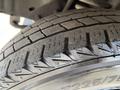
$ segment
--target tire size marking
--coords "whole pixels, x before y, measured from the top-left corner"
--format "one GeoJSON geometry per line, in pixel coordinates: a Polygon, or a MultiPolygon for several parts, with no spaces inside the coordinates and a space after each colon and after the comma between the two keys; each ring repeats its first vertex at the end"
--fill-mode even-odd
{"type": "Polygon", "coordinates": [[[70,84],[61,88],[60,90],[78,90],[87,88],[92,87],[93,87],[105,84],[110,84],[115,82],[116,83],[120,82],[120,75],[110,75],[112,76],[107,76],[99,78],[92,79],[84,81],[80,82],[82,81],[78,81],[75,83],[70,84]]]}

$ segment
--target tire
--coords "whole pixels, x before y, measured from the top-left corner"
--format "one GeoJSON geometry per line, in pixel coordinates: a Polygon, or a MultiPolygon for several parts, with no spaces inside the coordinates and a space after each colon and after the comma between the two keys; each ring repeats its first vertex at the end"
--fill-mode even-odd
{"type": "Polygon", "coordinates": [[[94,9],[86,9],[84,10],[74,10],[62,13],[55,14],[41,19],[36,22],[31,26],[27,27],[23,30],[15,37],[1,50],[0,59],[0,86],[1,90],[49,90],[80,90],[78,89],[85,90],[90,90],[108,88],[112,87],[117,88],[119,80],[120,73],[118,67],[120,63],[119,61],[120,49],[120,12],[116,10],[94,9]]]}

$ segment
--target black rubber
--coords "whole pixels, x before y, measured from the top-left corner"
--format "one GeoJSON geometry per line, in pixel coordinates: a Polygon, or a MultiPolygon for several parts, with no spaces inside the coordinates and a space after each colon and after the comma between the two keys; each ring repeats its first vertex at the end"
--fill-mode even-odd
{"type": "MultiPolygon", "coordinates": [[[[14,38],[1,50],[0,59],[0,72],[1,82],[4,83],[2,87],[6,89],[10,88],[26,80],[25,78],[21,81],[16,82],[12,85],[4,79],[2,78],[7,78],[13,81],[15,81],[14,76],[14,74],[24,69],[27,71],[25,72],[29,71],[32,72],[32,69],[30,69],[30,65],[35,64],[38,62],[41,64],[39,66],[41,70],[41,73],[43,73],[47,70],[48,71],[54,68],[54,69],[60,67],[58,66],[60,65],[53,63],[57,61],[53,60],[47,61],[46,58],[52,56],[56,54],[63,53],[68,56],[71,54],[70,50],[74,50],[80,48],[86,48],[93,53],[97,50],[92,47],[95,45],[101,44],[105,44],[109,47],[108,48],[114,51],[114,46],[112,42],[117,42],[117,45],[115,43],[116,47],[118,44],[119,47],[120,33],[120,12],[115,10],[87,9],[89,10],[84,9],[86,10],[74,10],[62,13],[55,14],[41,19],[42,20],[39,20],[31,26],[27,27],[14,38]],[[7,84],[10,84],[4,86],[5,82],[5,80],[7,84]]],[[[82,61],[86,60],[83,57],[81,61],[82,61]]],[[[88,56],[90,55],[86,53],[85,53],[84,54],[88,56]]],[[[64,66],[69,64],[65,63],[64,66]]],[[[115,56],[115,52],[110,52],[114,53],[115,56]]],[[[30,77],[28,76],[27,80],[30,77]]],[[[84,53],[79,53],[82,54],[84,53]]]]}

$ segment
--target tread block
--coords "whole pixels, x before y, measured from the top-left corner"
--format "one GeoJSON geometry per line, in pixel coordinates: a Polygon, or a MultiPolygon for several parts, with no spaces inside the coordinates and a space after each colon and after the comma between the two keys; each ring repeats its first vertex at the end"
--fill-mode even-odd
{"type": "Polygon", "coordinates": [[[22,39],[23,37],[24,39],[24,35],[23,34],[19,34],[17,35],[15,36],[17,37],[14,37],[13,41],[16,42],[22,39]]]}
{"type": "Polygon", "coordinates": [[[45,22],[47,23],[44,23],[40,25],[39,26],[40,29],[43,29],[48,27],[52,25],[53,24],[49,22],[45,22]]]}
{"type": "Polygon", "coordinates": [[[94,16],[102,15],[101,12],[99,12],[93,11],[95,12],[87,12],[85,13],[86,15],[91,17],[94,16]]]}
{"type": "MultiPolygon", "coordinates": [[[[74,10],[70,10],[70,12],[68,11],[67,13],[67,11],[64,13],[59,13],[55,15],[59,17],[66,16],[72,14],[73,14],[74,10]]],[[[77,11],[78,11],[78,10],[77,9],[77,11]]]]}
{"type": "Polygon", "coordinates": [[[118,36],[117,40],[120,40],[120,24],[113,24],[113,27],[115,28],[115,32],[119,35],[118,36]]]}
{"type": "Polygon", "coordinates": [[[65,16],[67,16],[77,13],[75,14],[80,13],[93,12],[97,11],[95,9],[91,10],[93,9],[85,10],[87,9],[76,10],[72,9],[74,10],[70,10],[63,13],[61,13],[55,14],[60,17],[65,16]]]}
{"type": "Polygon", "coordinates": [[[120,16],[106,16],[117,22],[120,22],[120,16]]]}
{"type": "Polygon", "coordinates": [[[51,16],[48,16],[44,18],[46,21],[50,21],[57,18],[57,16],[53,15],[49,15],[51,16]]]}
{"type": "Polygon", "coordinates": [[[107,28],[101,25],[99,26],[94,26],[94,29],[93,27],[89,28],[91,27],[85,29],[90,31],[89,32],[91,36],[91,42],[92,44],[96,44],[96,42],[99,43],[103,42],[104,40],[105,42],[105,38],[103,30],[107,28]],[[104,28],[101,28],[102,27],[104,28]],[[96,30],[97,30],[97,31],[96,32],[96,30]]]}
{"type": "Polygon", "coordinates": [[[119,37],[118,35],[119,35],[118,32],[116,32],[114,25],[111,25],[109,26],[109,30],[108,30],[109,31],[108,34],[109,34],[109,36],[111,38],[112,41],[117,40],[119,37]],[[110,31],[109,30],[110,30],[110,31]]]}
{"type": "Polygon", "coordinates": [[[38,27],[34,27],[36,28],[33,28],[30,30],[24,33],[24,36],[28,36],[40,30],[40,28],[38,27]]]}
{"type": "Polygon", "coordinates": [[[25,46],[26,45],[30,44],[30,42],[28,38],[24,38],[24,39],[14,44],[15,51],[16,50],[17,50],[25,46]]]}
{"type": "Polygon", "coordinates": [[[40,57],[42,49],[42,45],[40,45],[44,43],[41,41],[37,41],[39,42],[32,44],[34,45],[29,46],[28,49],[30,52],[28,59],[28,63],[30,63],[35,62],[40,60],[40,57]]]}
{"type": "Polygon", "coordinates": [[[29,36],[30,38],[33,42],[39,39],[44,37],[44,35],[39,31],[29,36]]]}
{"type": "Polygon", "coordinates": [[[21,70],[24,65],[24,63],[26,55],[26,50],[25,49],[23,50],[21,50],[13,54],[13,55],[14,56],[7,58],[11,60],[11,63],[10,67],[9,72],[17,72],[17,70],[21,70]],[[20,52],[22,51],[22,53],[20,52]],[[13,57],[15,58],[12,58],[13,57]],[[15,69],[15,67],[16,67],[16,68],[15,69]]]}
{"type": "MultiPolygon", "coordinates": [[[[78,28],[76,29],[72,30],[68,32],[63,33],[63,36],[61,36],[65,38],[68,37],[69,39],[69,49],[74,49],[76,47],[81,47],[85,46],[86,43],[85,30],[84,28],[78,28]],[[75,30],[75,32],[73,31],[75,30]]],[[[62,42],[63,42],[63,41],[62,40],[62,42]]]]}
{"type": "Polygon", "coordinates": [[[4,53],[5,57],[14,52],[13,46],[9,47],[8,49],[6,49],[4,53]]]}
{"type": "Polygon", "coordinates": [[[22,33],[24,33],[32,28],[29,26],[27,27],[25,27],[22,31],[22,33]]]}
{"type": "Polygon", "coordinates": [[[74,20],[70,21],[68,21],[61,24],[62,26],[68,29],[77,28],[75,27],[83,26],[83,24],[78,22],[74,20]]]}
{"type": "Polygon", "coordinates": [[[98,22],[88,17],[86,18],[82,18],[77,20],[84,24],[87,25],[97,24],[98,22]]]}
{"type": "Polygon", "coordinates": [[[37,21],[37,22],[32,25],[32,27],[35,27],[41,24],[46,22],[47,21],[43,18],[37,21]]]}
{"type": "Polygon", "coordinates": [[[13,45],[13,40],[9,41],[2,49],[2,51],[6,50],[8,48],[12,45],[13,45]]]}
{"type": "Polygon", "coordinates": [[[48,36],[49,35],[57,33],[61,31],[62,31],[66,30],[64,28],[59,26],[60,25],[57,25],[50,27],[46,29],[42,30],[43,33],[48,36]]]}
{"type": "Polygon", "coordinates": [[[52,24],[57,24],[71,19],[70,17],[60,17],[62,18],[58,18],[51,21],[52,24]]]}
{"type": "Polygon", "coordinates": [[[74,19],[82,18],[88,16],[86,14],[78,13],[77,14],[73,14],[67,17],[74,19]]]}
{"type": "Polygon", "coordinates": [[[104,16],[97,16],[95,17],[91,17],[94,19],[102,23],[111,22],[115,22],[113,20],[109,19],[104,16]]]}
{"type": "Polygon", "coordinates": [[[46,42],[45,46],[46,44],[45,48],[44,57],[50,56],[57,53],[62,52],[63,52],[64,43],[60,43],[64,41],[64,38],[62,37],[66,36],[62,33],[60,34],[56,35],[58,36],[54,35],[53,36],[48,38],[44,41],[46,42]],[[54,48],[53,49],[53,47],[54,47],[54,48]],[[52,51],[52,52],[51,53],[51,51],[52,51]]]}

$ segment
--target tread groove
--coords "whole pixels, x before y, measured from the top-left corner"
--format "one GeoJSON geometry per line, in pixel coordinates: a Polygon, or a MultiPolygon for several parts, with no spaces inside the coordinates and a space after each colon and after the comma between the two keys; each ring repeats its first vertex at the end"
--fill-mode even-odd
{"type": "Polygon", "coordinates": [[[109,48],[112,48],[112,46],[108,32],[105,30],[104,29],[105,41],[109,48]]]}
{"type": "Polygon", "coordinates": [[[13,44],[13,49],[15,53],[15,48],[13,44]]]}
{"type": "Polygon", "coordinates": [[[87,48],[92,52],[94,52],[91,42],[90,35],[90,33],[86,33],[86,48],[87,48]]]}
{"type": "Polygon", "coordinates": [[[11,59],[8,63],[8,65],[6,69],[6,77],[9,77],[9,73],[8,72],[11,62],[11,59]]]}
{"type": "Polygon", "coordinates": [[[46,35],[45,34],[41,29],[40,32],[46,37],[48,36],[46,35]]]}
{"type": "Polygon", "coordinates": [[[29,69],[28,62],[28,58],[30,54],[30,53],[31,52],[27,51],[24,62],[24,66],[22,68],[26,70],[31,72],[29,69]]]}
{"type": "Polygon", "coordinates": [[[11,59],[8,63],[8,65],[6,69],[6,73],[5,77],[13,81],[16,81],[12,79],[10,75],[9,77],[9,71],[11,63],[11,59]]]}
{"type": "Polygon", "coordinates": [[[69,46],[69,38],[67,37],[65,37],[64,42],[64,46],[63,53],[68,56],[70,55],[69,46]]]}
{"type": "Polygon", "coordinates": [[[40,57],[40,61],[49,66],[47,62],[46,61],[45,56],[44,58],[45,46],[44,44],[42,47],[42,49],[40,57]]]}
{"type": "Polygon", "coordinates": [[[33,42],[30,38],[29,36],[28,39],[30,42],[30,43],[34,43],[33,42]]]}

